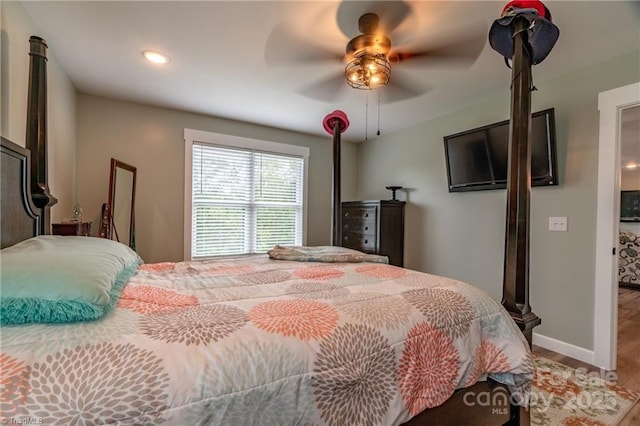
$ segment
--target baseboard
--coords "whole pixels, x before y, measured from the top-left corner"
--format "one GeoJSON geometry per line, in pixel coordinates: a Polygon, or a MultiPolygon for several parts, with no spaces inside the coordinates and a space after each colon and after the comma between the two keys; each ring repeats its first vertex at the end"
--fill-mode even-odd
{"type": "Polygon", "coordinates": [[[594,351],[590,350],[568,343],[559,340],[535,333],[533,333],[532,343],[545,349],[553,351],[569,357],[589,364],[594,366],[594,351]]]}

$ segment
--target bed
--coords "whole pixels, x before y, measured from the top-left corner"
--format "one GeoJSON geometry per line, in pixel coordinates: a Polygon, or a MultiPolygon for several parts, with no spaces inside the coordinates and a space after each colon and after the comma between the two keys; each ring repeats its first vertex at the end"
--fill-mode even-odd
{"type": "Polygon", "coordinates": [[[619,231],[619,248],[618,271],[618,277],[619,285],[634,288],[640,288],[640,235],[630,231],[619,231]]]}
{"type": "Polygon", "coordinates": [[[2,381],[0,388],[0,416],[4,422],[30,419],[45,424],[364,424],[468,424],[482,420],[484,424],[528,424],[527,401],[534,370],[528,341],[505,308],[471,284],[385,264],[385,259],[333,247],[296,249],[290,257],[261,255],[211,261],[145,264],[127,246],[100,238],[51,236],[42,231],[50,205],[32,202],[29,167],[35,144],[25,149],[2,138],[2,239],[3,303],[1,337],[2,381]],[[28,269],[27,280],[45,295],[65,290],[64,296],[49,297],[34,310],[29,287],[15,282],[12,298],[6,293],[9,273],[21,277],[28,269]],[[101,282],[93,288],[76,269],[81,265],[84,274],[99,274],[101,282]],[[59,281],[55,286],[32,277],[48,274],[59,281]],[[64,300],[63,314],[50,300],[64,300]]]}

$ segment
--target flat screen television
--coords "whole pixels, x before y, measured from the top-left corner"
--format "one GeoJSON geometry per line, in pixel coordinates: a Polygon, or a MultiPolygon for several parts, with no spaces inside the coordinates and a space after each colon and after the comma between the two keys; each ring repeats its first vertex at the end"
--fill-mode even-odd
{"type": "Polygon", "coordinates": [[[640,190],[627,190],[625,191],[621,191],[620,201],[621,203],[620,210],[621,222],[640,222],[640,190]]]}
{"type": "MultiPolygon", "coordinates": [[[[458,192],[507,188],[507,174],[509,130],[509,119],[501,122],[458,133],[444,137],[444,142],[449,192],[458,192]]],[[[546,186],[558,184],[557,173],[555,123],[554,109],[550,108],[532,114],[531,125],[531,186],[546,186]]]]}

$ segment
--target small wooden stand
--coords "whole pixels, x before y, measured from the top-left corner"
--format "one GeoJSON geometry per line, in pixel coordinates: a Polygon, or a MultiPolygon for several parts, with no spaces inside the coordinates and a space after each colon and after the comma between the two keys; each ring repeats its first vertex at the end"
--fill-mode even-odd
{"type": "Polygon", "coordinates": [[[61,223],[52,223],[52,235],[69,236],[90,236],[92,222],[65,222],[61,223]]]}

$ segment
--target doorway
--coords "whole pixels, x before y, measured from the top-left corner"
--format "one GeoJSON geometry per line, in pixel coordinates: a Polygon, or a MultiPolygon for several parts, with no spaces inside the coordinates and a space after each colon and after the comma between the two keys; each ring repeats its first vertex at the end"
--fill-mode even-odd
{"type": "Polygon", "coordinates": [[[620,166],[622,113],[626,109],[640,105],[640,83],[636,83],[601,93],[599,93],[598,108],[600,112],[600,124],[598,164],[596,246],[595,296],[594,317],[594,365],[609,370],[615,370],[617,354],[618,285],[617,280],[617,251],[620,211],[621,170],[620,166]]]}

